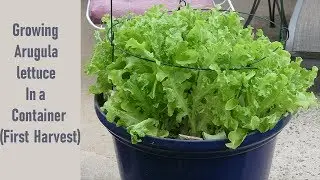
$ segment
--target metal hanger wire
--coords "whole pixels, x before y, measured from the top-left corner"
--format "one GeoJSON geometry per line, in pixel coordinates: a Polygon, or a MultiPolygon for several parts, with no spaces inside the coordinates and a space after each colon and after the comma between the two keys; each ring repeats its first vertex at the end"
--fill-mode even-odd
{"type": "MultiPolygon", "coordinates": [[[[112,62],[114,62],[115,54],[114,34],[114,26],[118,25],[119,23],[120,22],[114,23],[113,16],[113,0],[110,0],[111,7],[110,8],[110,28],[108,29],[107,36],[109,40],[112,47],[112,62]],[[110,33],[110,38],[109,36],[110,33]]],[[[160,65],[165,66],[179,68],[195,70],[202,71],[213,71],[213,70],[209,68],[199,67],[194,67],[178,65],[165,63],[161,62],[160,65]]],[[[222,69],[220,70],[242,70],[259,69],[251,66],[267,58],[267,56],[266,56],[251,63],[246,66],[240,68],[236,68],[222,69]]],[[[141,60],[152,63],[156,63],[156,61],[146,58],[135,55],[131,53],[120,48],[117,48],[120,50],[124,53],[130,56],[135,57],[141,60]]],[[[184,0],[179,0],[178,10],[180,10],[183,6],[187,6],[188,3],[184,0]]],[[[257,16],[254,16],[260,19],[268,21],[271,23],[275,24],[275,23],[265,18],[257,16]]],[[[283,41],[287,41],[289,33],[287,28],[282,30],[287,31],[287,38],[283,41]]],[[[241,14],[252,15],[248,13],[239,12],[237,12],[241,14]]],[[[278,46],[277,48],[272,51],[275,52],[280,48],[278,46]]],[[[202,9],[200,10],[207,11],[211,9],[209,9],[202,9]]],[[[222,11],[230,11],[228,10],[219,10],[222,11]]]]}

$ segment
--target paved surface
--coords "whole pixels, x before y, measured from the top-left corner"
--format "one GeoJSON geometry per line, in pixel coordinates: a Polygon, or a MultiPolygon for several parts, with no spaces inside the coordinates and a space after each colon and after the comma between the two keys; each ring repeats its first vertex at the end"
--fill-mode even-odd
{"type": "MultiPolygon", "coordinates": [[[[279,134],[270,177],[270,180],[320,180],[320,109],[316,108],[300,113],[297,117],[293,118],[287,127],[279,134]]],[[[116,158],[114,153],[114,149],[110,134],[107,131],[99,122],[94,112],[93,105],[93,97],[88,93],[87,88],[94,80],[83,75],[82,80],[82,117],[81,121],[82,129],[81,160],[81,166],[82,180],[119,180],[116,158]]],[[[83,65],[88,62],[91,53],[93,41],[92,34],[92,29],[83,18],[82,33],[82,59],[83,65]]],[[[235,1],[235,8],[241,11],[250,11],[246,4],[252,3],[252,0],[242,0],[240,1],[235,1]]],[[[265,16],[268,14],[267,8],[267,0],[262,1],[258,14],[265,16]]],[[[286,0],[286,5],[289,7],[287,12],[289,15],[293,8],[294,0],[286,0]]]]}

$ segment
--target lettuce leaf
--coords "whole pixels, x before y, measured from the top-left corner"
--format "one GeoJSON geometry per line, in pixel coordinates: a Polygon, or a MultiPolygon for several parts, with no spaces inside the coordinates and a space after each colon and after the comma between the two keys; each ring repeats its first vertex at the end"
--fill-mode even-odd
{"type": "Polygon", "coordinates": [[[249,133],[256,131],[265,132],[271,129],[276,125],[280,118],[288,113],[295,113],[301,108],[307,108],[316,103],[314,94],[306,90],[312,85],[318,70],[315,66],[310,71],[301,67],[302,58],[297,58],[292,61],[289,53],[284,50],[281,42],[271,42],[259,29],[255,34],[252,27],[243,28],[241,17],[235,12],[222,12],[215,9],[207,11],[194,10],[189,7],[170,13],[162,6],[154,6],[143,15],[139,15],[117,19],[118,23],[114,28],[115,37],[114,42],[115,46],[114,61],[112,61],[112,50],[107,33],[110,27],[109,19],[106,15],[106,29],[96,34],[97,42],[95,46],[92,58],[86,69],[88,75],[96,75],[97,81],[89,90],[94,94],[105,94],[106,101],[102,109],[106,114],[108,120],[126,128],[131,135],[133,143],[139,143],[145,135],[160,137],[176,138],[180,134],[199,137],[206,139],[214,139],[218,137],[224,137],[231,141],[225,145],[233,149],[238,148],[249,133]]]}

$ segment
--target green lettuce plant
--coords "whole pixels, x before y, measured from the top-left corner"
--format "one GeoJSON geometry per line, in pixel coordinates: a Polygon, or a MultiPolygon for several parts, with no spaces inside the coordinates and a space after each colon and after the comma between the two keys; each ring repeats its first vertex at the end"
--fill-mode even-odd
{"type": "Polygon", "coordinates": [[[273,128],[281,118],[302,108],[307,108],[317,102],[313,93],[306,90],[312,85],[318,70],[315,66],[310,70],[305,69],[300,66],[302,59],[298,58],[291,60],[290,54],[283,49],[283,45],[279,42],[271,42],[260,29],[254,34],[252,27],[244,28],[238,13],[234,12],[224,12],[213,9],[208,11],[194,10],[189,7],[170,13],[161,6],[155,6],[142,15],[128,16],[116,19],[113,29],[114,33],[114,57],[112,57],[112,48],[109,35],[110,30],[109,17],[105,16],[106,30],[96,32],[96,43],[91,61],[88,65],[86,71],[88,75],[96,75],[97,81],[89,90],[94,94],[104,94],[105,102],[102,109],[106,114],[107,120],[125,128],[131,135],[132,143],[140,142],[146,135],[167,138],[178,138],[179,134],[209,139],[226,138],[230,141],[225,145],[233,149],[238,148],[249,133],[258,131],[263,133],[273,128]]]}

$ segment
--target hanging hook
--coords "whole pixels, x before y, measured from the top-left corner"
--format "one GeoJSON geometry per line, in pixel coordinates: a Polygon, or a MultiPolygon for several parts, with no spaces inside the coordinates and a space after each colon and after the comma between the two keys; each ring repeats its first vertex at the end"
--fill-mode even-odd
{"type": "Polygon", "coordinates": [[[179,5],[178,9],[179,11],[182,7],[187,6],[187,4],[186,0],[179,0],[179,5]]]}

